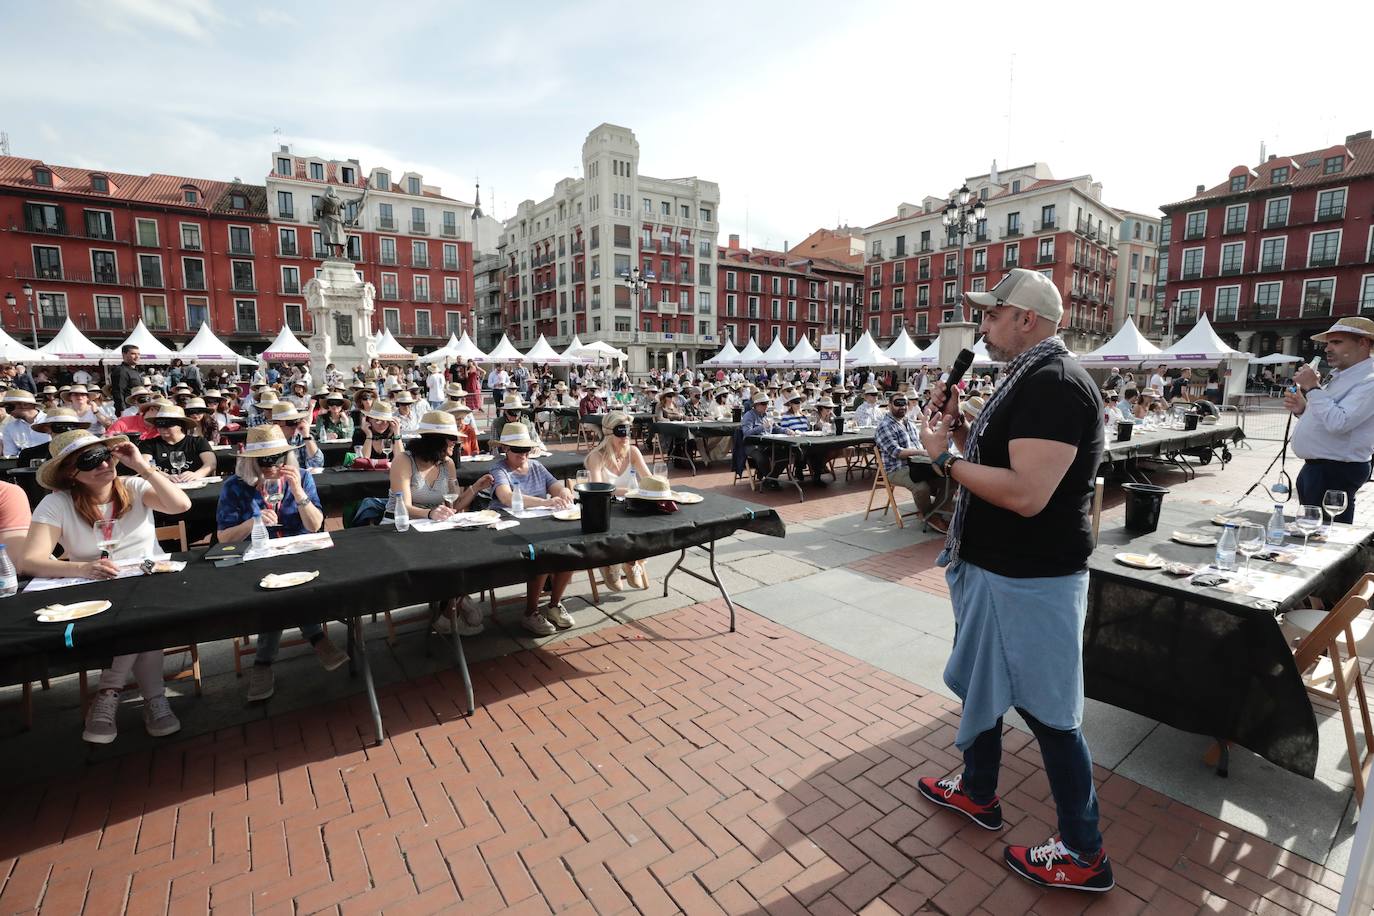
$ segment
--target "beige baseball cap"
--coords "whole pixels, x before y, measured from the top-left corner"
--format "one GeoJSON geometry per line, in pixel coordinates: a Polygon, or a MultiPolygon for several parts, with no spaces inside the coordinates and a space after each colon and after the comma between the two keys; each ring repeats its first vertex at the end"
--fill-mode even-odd
{"type": "Polygon", "coordinates": [[[1059,291],[1048,277],[1035,271],[1022,268],[1014,268],[998,283],[991,289],[985,292],[971,292],[966,294],[969,302],[984,308],[993,308],[999,306],[1009,306],[1027,310],[1057,323],[1062,318],[1063,312],[1062,298],[1059,291]]]}

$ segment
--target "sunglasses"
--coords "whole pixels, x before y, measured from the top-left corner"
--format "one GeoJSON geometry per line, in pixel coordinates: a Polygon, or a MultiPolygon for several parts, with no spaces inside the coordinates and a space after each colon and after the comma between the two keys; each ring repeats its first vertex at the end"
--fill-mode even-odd
{"type": "Polygon", "coordinates": [[[111,449],[102,446],[85,451],[76,458],[75,463],[77,470],[85,472],[94,470],[112,460],[113,454],[111,449]]]}
{"type": "Polygon", "coordinates": [[[164,429],[174,427],[180,425],[179,421],[166,419],[152,421],[153,426],[158,429],[164,429]]]}
{"type": "Polygon", "coordinates": [[[507,451],[511,453],[524,455],[531,452],[533,448],[527,447],[521,447],[507,446],[507,451]]]}
{"type": "Polygon", "coordinates": [[[287,452],[280,454],[254,458],[259,467],[273,467],[283,463],[287,460],[287,452]]]}
{"type": "Polygon", "coordinates": [[[905,400],[894,400],[890,402],[890,406],[894,408],[904,408],[908,406],[908,402],[905,400]]]}
{"type": "Polygon", "coordinates": [[[134,404],[143,404],[151,402],[153,398],[149,396],[137,396],[134,400],[134,404]]]}

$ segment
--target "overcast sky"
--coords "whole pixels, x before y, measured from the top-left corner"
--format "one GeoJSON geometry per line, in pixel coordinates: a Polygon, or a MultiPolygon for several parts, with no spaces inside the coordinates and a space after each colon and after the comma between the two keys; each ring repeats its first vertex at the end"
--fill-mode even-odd
{"type": "Polygon", "coordinates": [[[1104,185],[1108,204],[1147,212],[1223,179],[1233,164],[1258,162],[1260,142],[1282,154],[1323,147],[1374,125],[1360,42],[1374,30],[1374,3],[1337,1],[1313,16],[1291,3],[1070,3],[762,2],[617,3],[301,2],[234,0],[52,0],[0,6],[7,61],[0,87],[0,131],[8,131],[12,153],[60,164],[262,182],[278,137],[298,152],[418,171],[448,194],[468,201],[479,175],[486,209],[507,218],[521,199],[547,197],[558,177],[578,175],[581,142],[603,120],[631,127],[640,143],[642,173],[657,177],[699,176],[720,183],[722,234],[739,231],[752,245],[778,247],[822,226],[871,224],[893,214],[899,202],[949,192],[966,176],[1039,159],[1060,178],[1089,172],[1104,185]]]}

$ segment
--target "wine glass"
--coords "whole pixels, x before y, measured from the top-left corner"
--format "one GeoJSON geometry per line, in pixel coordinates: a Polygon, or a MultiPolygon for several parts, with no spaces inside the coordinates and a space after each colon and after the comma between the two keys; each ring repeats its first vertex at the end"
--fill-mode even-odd
{"type": "Polygon", "coordinates": [[[1243,578],[1247,580],[1251,579],[1251,559],[1253,555],[1263,550],[1266,544],[1265,530],[1262,526],[1248,522],[1240,524],[1238,533],[1237,552],[1245,557],[1245,569],[1243,578]]]}
{"type": "Polygon", "coordinates": [[[1296,521],[1297,526],[1303,534],[1304,540],[1304,553],[1308,548],[1308,542],[1311,534],[1318,530],[1322,524],[1322,511],[1320,507],[1309,505],[1301,505],[1298,510],[1296,521]]]}
{"type": "Polygon", "coordinates": [[[451,510],[455,509],[456,503],[460,497],[461,494],[454,492],[450,492],[442,494],[442,499],[445,505],[451,510]]]}
{"type": "Polygon", "coordinates": [[[662,460],[655,460],[651,467],[651,475],[656,477],[667,478],[668,472],[666,461],[662,460]]]}
{"type": "Polygon", "coordinates": [[[1322,502],[1322,508],[1330,519],[1330,523],[1334,523],[1336,518],[1345,512],[1347,505],[1347,493],[1342,490],[1332,489],[1325,491],[1322,502]]]}
{"type": "Polygon", "coordinates": [[[187,468],[188,465],[186,453],[179,451],[169,453],[168,460],[171,468],[174,474],[182,474],[187,468]]]}
{"type": "Polygon", "coordinates": [[[271,479],[264,479],[263,483],[264,489],[264,501],[269,509],[276,511],[283,500],[284,496],[284,481],[279,478],[273,478],[271,479]]]}
{"type": "Polygon", "coordinates": [[[393,441],[389,436],[382,440],[380,447],[383,455],[387,460],[391,460],[393,449],[393,441]]]}
{"type": "Polygon", "coordinates": [[[114,519],[102,517],[95,520],[92,525],[101,559],[108,558],[116,548],[118,542],[114,535],[114,519]]]}
{"type": "Polygon", "coordinates": [[[585,469],[577,471],[574,491],[575,497],[580,499],[580,494],[584,486],[590,482],[590,473],[585,469]]]}

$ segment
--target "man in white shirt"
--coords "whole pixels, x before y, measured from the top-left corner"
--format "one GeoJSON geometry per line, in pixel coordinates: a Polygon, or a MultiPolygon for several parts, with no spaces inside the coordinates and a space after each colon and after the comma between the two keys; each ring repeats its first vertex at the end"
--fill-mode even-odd
{"type": "Polygon", "coordinates": [[[4,456],[17,456],[26,448],[48,442],[50,438],[47,434],[33,430],[32,425],[41,421],[41,414],[33,395],[22,389],[9,389],[0,401],[8,413],[9,418],[0,434],[0,442],[4,456]]]}
{"type": "Polygon", "coordinates": [[[884,415],[879,405],[879,389],[871,383],[864,386],[862,390],[864,399],[855,412],[855,421],[854,425],[858,428],[873,428],[877,426],[884,415]]]}
{"type": "Polygon", "coordinates": [[[1164,392],[1166,381],[1164,375],[1166,368],[1164,365],[1159,365],[1150,377],[1149,384],[1147,387],[1157,389],[1161,392],[1164,392]]]}
{"type": "Polygon", "coordinates": [[[73,374],[72,379],[74,385],[89,386],[92,381],[92,377],[90,373],[83,368],[78,368],[73,374]]]}
{"type": "Polygon", "coordinates": [[[1374,321],[1360,317],[1342,318],[1327,331],[1311,338],[1325,344],[1325,358],[1334,370],[1325,387],[1313,366],[1303,365],[1294,376],[1295,391],[1284,393],[1285,406],[1297,419],[1292,429],[1291,442],[1294,454],[1305,460],[1296,482],[1301,504],[1320,506],[1328,489],[1346,492],[1346,510],[1334,519],[1339,522],[1352,523],[1356,491],[1369,479],[1374,442],[1374,360],[1370,359],[1374,340],[1374,321]]]}
{"type": "Polygon", "coordinates": [[[433,410],[439,410],[444,400],[446,382],[443,370],[440,364],[436,362],[431,365],[430,371],[425,380],[427,397],[433,410]]]}

